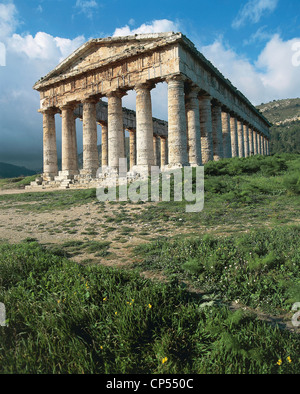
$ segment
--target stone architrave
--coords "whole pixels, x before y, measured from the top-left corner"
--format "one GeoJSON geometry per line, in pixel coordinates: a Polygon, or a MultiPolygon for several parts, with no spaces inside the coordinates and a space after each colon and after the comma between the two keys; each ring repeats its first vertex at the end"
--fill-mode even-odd
{"type": "Polygon", "coordinates": [[[187,166],[198,166],[211,160],[218,160],[224,157],[248,156],[252,154],[269,154],[270,124],[261,112],[209,62],[182,33],[163,33],[139,34],[125,37],[111,37],[91,39],[75,51],[33,86],[40,94],[40,112],[44,114],[43,126],[44,132],[44,163],[43,186],[61,183],[62,187],[76,187],[75,182],[87,185],[91,185],[109,178],[110,172],[112,181],[119,170],[119,160],[126,155],[124,130],[136,130],[135,154],[132,149],[133,137],[131,131],[130,179],[148,174],[152,165],[159,164],[166,171],[187,166]],[[168,122],[152,117],[151,89],[161,82],[168,83],[168,122]],[[83,169],[77,175],[76,152],[76,130],[71,108],[67,106],[76,105],[74,115],[83,120],[83,169]],[[54,113],[62,112],[62,172],[57,176],[57,157],[54,113]],[[98,168],[97,131],[97,122],[102,125],[102,160],[101,167],[105,169],[102,175],[96,178],[98,168]],[[122,96],[131,90],[136,90],[136,112],[122,107],[122,96]],[[70,183],[65,177],[74,177],[70,183]],[[221,107],[227,115],[221,113],[221,107]],[[153,144],[153,136],[157,137],[153,144]]]}

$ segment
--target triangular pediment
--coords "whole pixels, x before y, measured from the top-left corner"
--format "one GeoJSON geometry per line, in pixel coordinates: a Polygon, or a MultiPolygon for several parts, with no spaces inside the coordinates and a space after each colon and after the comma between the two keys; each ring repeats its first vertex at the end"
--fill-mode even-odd
{"type": "Polygon", "coordinates": [[[42,86],[59,77],[64,78],[86,72],[86,71],[96,69],[107,64],[116,62],[129,57],[146,52],[156,47],[162,47],[176,41],[182,37],[182,33],[171,33],[162,33],[142,34],[124,37],[111,37],[100,39],[93,39],[84,44],[74,52],[44,77],[39,80],[33,87],[37,89],[42,86]]]}

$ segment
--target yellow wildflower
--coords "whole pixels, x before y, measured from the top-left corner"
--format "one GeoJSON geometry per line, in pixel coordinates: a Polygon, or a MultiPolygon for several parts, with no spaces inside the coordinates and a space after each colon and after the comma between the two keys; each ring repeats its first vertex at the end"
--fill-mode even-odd
{"type": "Polygon", "coordinates": [[[162,364],[166,363],[168,359],[169,358],[165,357],[162,359],[162,364]]]}
{"type": "Polygon", "coordinates": [[[287,359],[287,360],[290,364],[292,361],[290,356],[288,356],[287,359]]]}
{"type": "Polygon", "coordinates": [[[152,307],[152,306],[149,302],[148,306],[150,310],[152,307]]]}
{"type": "Polygon", "coordinates": [[[277,365],[281,366],[280,365],[282,364],[282,360],[280,358],[277,362],[277,365]]]}
{"type": "Polygon", "coordinates": [[[107,299],[107,297],[105,297],[104,296],[103,301],[106,301],[107,299]]]}
{"type": "Polygon", "coordinates": [[[116,310],[115,314],[116,316],[118,312],[116,310]]]}

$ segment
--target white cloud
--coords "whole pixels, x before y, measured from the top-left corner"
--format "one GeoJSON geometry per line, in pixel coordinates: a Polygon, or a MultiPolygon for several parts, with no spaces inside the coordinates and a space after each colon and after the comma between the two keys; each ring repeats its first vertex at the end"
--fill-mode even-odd
{"type": "Polygon", "coordinates": [[[79,47],[85,40],[83,36],[79,36],[73,40],[58,37],[54,37],[46,33],[42,32],[38,32],[35,36],[29,35],[22,36],[18,34],[13,34],[13,36],[8,39],[8,49],[16,53],[22,53],[26,54],[28,58],[32,59],[45,60],[50,60],[56,62],[58,62],[62,60],[79,47]]]}
{"type": "Polygon", "coordinates": [[[269,95],[275,99],[285,97],[298,97],[300,90],[300,67],[296,67],[293,63],[294,50],[293,50],[295,43],[300,42],[300,37],[285,41],[277,34],[267,43],[267,44],[257,60],[256,66],[264,71],[261,75],[261,79],[269,95]]]}
{"type": "Polygon", "coordinates": [[[137,34],[141,34],[158,33],[173,31],[175,32],[179,31],[179,23],[165,19],[160,19],[162,20],[154,20],[150,23],[146,24],[146,23],[135,29],[132,29],[127,25],[121,28],[117,28],[114,33],[113,36],[125,36],[137,34]]]}
{"type": "Polygon", "coordinates": [[[219,39],[212,44],[199,49],[223,74],[227,78],[255,105],[276,99],[291,98],[299,97],[300,85],[300,67],[293,66],[293,57],[295,53],[293,50],[295,43],[300,41],[300,38],[286,41],[283,41],[277,33],[269,40],[256,61],[252,63],[246,58],[238,54],[234,50],[227,46],[219,39]]]}
{"type": "Polygon", "coordinates": [[[252,34],[251,35],[247,40],[246,38],[243,42],[243,45],[249,45],[261,42],[270,40],[273,36],[275,34],[270,33],[265,30],[266,28],[266,26],[261,26],[263,27],[258,28],[256,32],[252,34]]]}
{"type": "Polygon", "coordinates": [[[44,32],[39,32],[34,36],[29,34],[23,35],[13,33],[18,25],[16,8],[11,2],[4,7],[0,3],[0,14],[1,40],[5,45],[6,55],[6,67],[0,67],[0,103],[1,113],[0,136],[0,161],[20,165],[24,165],[30,168],[37,168],[41,167],[42,143],[42,116],[36,111],[39,107],[39,94],[32,89],[33,84],[52,69],[61,61],[81,45],[86,40],[81,36],[72,40],[61,37],[54,37],[44,32]]]}
{"type": "Polygon", "coordinates": [[[14,4],[10,3],[6,4],[0,3],[0,40],[3,40],[13,32],[14,32],[16,27],[18,23],[17,14],[17,10],[14,4]]]}
{"type": "Polygon", "coordinates": [[[249,0],[240,11],[239,13],[232,23],[232,27],[237,29],[244,25],[248,22],[254,23],[258,23],[263,16],[267,13],[273,12],[276,8],[279,0],[249,0]]]}
{"type": "Polygon", "coordinates": [[[94,0],[77,0],[76,3],[75,7],[79,9],[79,13],[80,12],[84,14],[89,18],[91,19],[92,18],[95,11],[98,7],[98,3],[94,0]]]}

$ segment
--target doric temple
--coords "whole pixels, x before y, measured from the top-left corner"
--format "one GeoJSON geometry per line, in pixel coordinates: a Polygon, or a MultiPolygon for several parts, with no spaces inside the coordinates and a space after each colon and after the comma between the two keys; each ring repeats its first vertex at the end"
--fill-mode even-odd
{"type": "Polygon", "coordinates": [[[159,166],[162,172],[185,166],[199,166],[211,160],[218,160],[222,158],[243,157],[260,154],[269,155],[270,124],[242,93],[235,88],[195,47],[182,33],[145,34],[123,37],[112,37],[89,40],[33,86],[40,94],[40,112],[43,116],[43,185],[55,185],[92,184],[99,175],[98,167],[102,168],[102,177],[117,173],[119,169],[119,158],[125,158],[125,129],[129,132],[129,160],[128,176],[132,177],[148,174],[151,166],[159,166]],[[159,82],[166,82],[168,86],[168,122],[153,118],[152,111],[151,91],[159,82]],[[81,118],[83,122],[83,168],[78,170],[76,128],[76,118],[81,118]],[[62,116],[62,156],[61,171],[58,170],[55,117],[58,112],[62,116]],[[122,107],[122,97],[130,90],[136,90],[136,112],[122,107]],[[101,124],[102,136],[102,162],[99,163],[97,144],[97,123],[101,124]],[[101,99],[107,97],[107,103],[101,99]]]}

